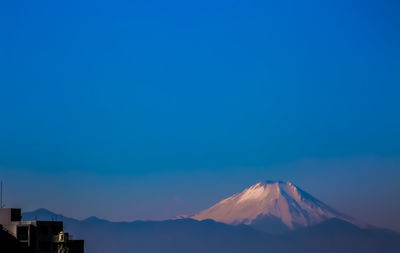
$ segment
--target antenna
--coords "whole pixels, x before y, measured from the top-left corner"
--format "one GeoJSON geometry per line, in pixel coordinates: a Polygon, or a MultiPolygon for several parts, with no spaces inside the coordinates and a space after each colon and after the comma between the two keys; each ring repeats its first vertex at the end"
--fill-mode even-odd
{"type": "Polygon", "coordinates": [[[0,185],[0,208],[3,208],[3,183],[1,180],[0,185]]]}

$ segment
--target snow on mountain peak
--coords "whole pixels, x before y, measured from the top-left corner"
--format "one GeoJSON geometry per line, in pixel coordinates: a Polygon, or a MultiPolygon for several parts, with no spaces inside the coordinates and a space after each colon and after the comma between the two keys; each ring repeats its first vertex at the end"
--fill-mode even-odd
{"type": "Polygon", "coordinates": [[[283,223],[287,228],[292,229],[303,226],[307,226],[319,223],[330,218],[337,218],[349,221],[349,218],[337,212],[328,206],[302,190],[290,182],[280,181],[272,181],[268,180],[259,182],[243,191],[221,201],[209,208],[191,217],[194,219],[200,220],[209,219],[230,224],[247,224],[249,225],[264,219],[276,219],[283,223]]]}

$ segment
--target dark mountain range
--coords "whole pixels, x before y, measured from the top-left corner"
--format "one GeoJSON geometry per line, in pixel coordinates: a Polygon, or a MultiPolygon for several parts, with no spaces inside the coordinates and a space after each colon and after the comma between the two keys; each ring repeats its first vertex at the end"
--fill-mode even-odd
{"type": "Polygon", "coordinates": [[[83,220],[77,220],[53,213],[44,209],[39,209],[33,212],[23,213],[23,219],[28,220],[34,219],[43,220],[59,220],[64,221],[64,227],[74,235],[76,239],[85,239],[86,253],[96,253],[100,252],[113,253],[141,252],[146,253],[169,252],[173,253],[228,252],[236,253],[247,252],[267,252],[284,253],[288,252],[305,253],[316,252],[339,253],[396,253],[400,252],[400,235],[392,231],[368,228],[360,228],[346,221],[334,218],[326,220],[319,224],[295,230],[279,235],[274,235],[263,232],[246,225],[230,225],[209,220],[198,221],[191,219],[182,219],[157,221],[112,222],[93,217],[83,220]]]}

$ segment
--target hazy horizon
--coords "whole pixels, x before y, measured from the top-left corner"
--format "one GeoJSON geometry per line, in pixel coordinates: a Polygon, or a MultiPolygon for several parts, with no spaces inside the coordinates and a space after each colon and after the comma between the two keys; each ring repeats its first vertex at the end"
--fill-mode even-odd
{"type": "MultiPolygon", "coordinates": [[[[97,179],[96,186],[105,188],[101,195],[105,198],[94,199],[97,203],[103,201],[103,208],[93,208],[84,204],[86,200],[79,197],[68,196],[69,200],[63,203],[59,203],[55,194],[45,200],[34,192],[29,194],[30,200],[21,201],[16,199],[11,199],[10,188],[23,199],[27,197],[24,191],[18,191],[12,186],[5,184],[5,192],[3,199],[8,206],[21,207],[27,212],[42,208],[73,218],[81,220],[93,216],[112,221],[159,220],[171,219],[181,215],[192,215],[215,204],[219,201],[241,191],[257,182],[267,180],[277,180],[290,181],[336,210],[366,223],[380,227],[400,231],[397,220],[398,203],[397,199],[400,188],[395,184],[396,178],[389,178],[398,168],[399,160],[378,160],[374,158],[367,159],[355,159],[346,163],[342,161],[332,160],[323,162],[312,160],[306,160],[286,166],[276,166],[281,170],[277,173],[262,167],[257,173],[244,176],[240,173],[244,168],[236,168],[231,175],[226,176],[225,180],[221,178],[209,179],[213,171],[203,172],[198,182],[191,181],[179,173],[170,178],[162,174],[146,180],[137,179],[133,180],[109,175],[101,180],[97,179]],[[135,202],[128,204],[134,208],[123,208],[114,202],[107,202],[116,196],[120,198],[121,194],[125,197],[130,194],[135,202]],[[134,192],[139,187],[152,188],[156,182],[159,188],[168,190],[151,190],[155,198],[144,200],[141,191],[134,192]],[[335,169],[336,174],[328,179],[317,182],[308,173],[317,173],[317,177],[326,170],[335,169]],[[349,167],[361,174],[366,173],[367,178],[360,177],[358,182],[344,176],[349,167]],[[107,188],[108,179],[120,185],[119,193],[107,188]],[[256,178],[264,173],[275,176],[271,178],[256,178]],[[167,185],[173,179],[183,181],[174,185],[167,185]],[[386,164],[384,170],[376,164],[386,164]],[[386,207],[391,200],[393,209],[386,207]],[[130,190],[129,182],[134,182],[130,190]],[[206,181],[207,185],[201,186],[202,182],[206,181]],[[375,206],[370,205],[373,198],[375,206]],[[300,172],[292,173],[300,168],[300,172]],[[358,190],[353,188],[356,183],[358,190]],[[152,184],[145,186],[151,180],[152,184]],[[139,181],[143,182],[138,186],[139,181]],[[281,173],[281,177],[276,176],[281,173]]],[[[98,188],[88,189],[91,187],[82,189],[86,194],[95,197],[98,192],[98,188]]],[[[74,177],[75,173],[61,174],[57,173],[59,177],[74,177]]],[[[88,180],[85,175],[84,180],[88,180]]]]}

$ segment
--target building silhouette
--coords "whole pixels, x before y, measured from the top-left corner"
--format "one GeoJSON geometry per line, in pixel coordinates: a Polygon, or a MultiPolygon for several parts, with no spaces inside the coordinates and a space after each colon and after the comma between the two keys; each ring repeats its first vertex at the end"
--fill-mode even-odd
{"type": "Polygon", "coordinates": [[[27,253],[84,253],[84,240],[73,240],[69,234],[63,231],[63,222],[59,221],[21,221],[21,209],[17,208],[0,208],[0,224],[3,230],[7,232],[18,240],[27,253]]]}

